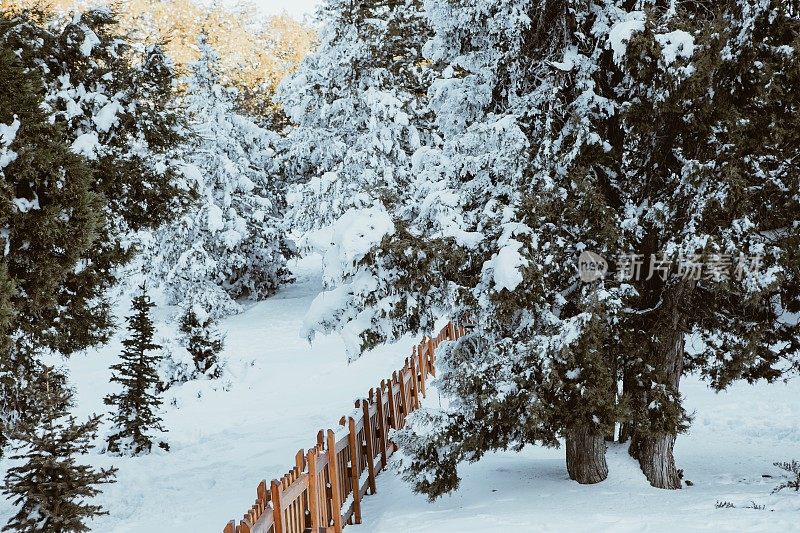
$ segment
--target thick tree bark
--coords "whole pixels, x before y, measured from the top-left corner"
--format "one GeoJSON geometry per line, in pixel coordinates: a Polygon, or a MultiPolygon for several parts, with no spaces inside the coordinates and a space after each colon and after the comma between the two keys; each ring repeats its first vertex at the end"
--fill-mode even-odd
{"type": "Polygon", "coordinates": [[[632,452],[639,461],[641,469],[652,486],[665,489],[681,489],[681,481],[674,462],[673,450],[676,434],[662,433],[657,435],[640,438],[634,438],[631,448],[632,452]]]}
{"type": "Polygon", "coordinates": [[[608,474],[608,469],[605,456],[606,444],[603,436],[590,433],[588,426],[571,431],[566,438],[566,463],[570,479],[582,484],[591,484],[598,483],[606,479],[608,474]]]}
{"type": "MultiPolygon", "coordinates": [[[[674,459],[673,449],[677,433],[658,432],[653,434],[634,431],[630,452],[632,456],[638,459],[641,469],[652,486],[665,489],[681,489],[681,483],[674,459]]],[[[658,340],[655,344],[654,364],[665,380],[664,385],[672,388],[677,395],[683,370],[684,356],[684,321],[678,303],[687,287],[683,286],[677,289],[668,300],[669,318],[668,323],[659,325],[662,329],[656,333],[658,340]]]]}

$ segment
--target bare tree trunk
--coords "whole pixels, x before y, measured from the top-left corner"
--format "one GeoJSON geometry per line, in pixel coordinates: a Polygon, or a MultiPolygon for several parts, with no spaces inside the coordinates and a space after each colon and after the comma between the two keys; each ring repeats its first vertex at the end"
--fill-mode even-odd
{"type": "Polygon", "coordinates": [[[591,484],[598,483],[606,479],[608,474],[608,469],[605,456],[606,446],[603,435],[592,434],[588,426],[570,431],[566,437],[566,463],[570,479],[582,484],[591,484]]]}

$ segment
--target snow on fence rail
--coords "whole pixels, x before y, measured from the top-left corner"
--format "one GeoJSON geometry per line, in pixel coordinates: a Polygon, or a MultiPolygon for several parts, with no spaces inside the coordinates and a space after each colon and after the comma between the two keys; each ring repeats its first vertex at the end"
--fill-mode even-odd
{"type": "Polygon", "coordinates": [[[348,416],[343,416],[339,422],[339,430],[318,431],[315,446],[305,452],[301,450],[295,455],[295,466],[285,475],[269,484],[264,480],[259,483],[255,503],[238,524],[232,520],[225,527],[222,533],[339,533],[347,524],[361,524],[361,500],[367,493],[376,494],[376,475],[386,467],[388,460],[397,448],[388,438],[389,430],[404,427],[406,415],[420,407],[420,398],[425,396],[425,385],[428,375],[435,375],[435,351],[441,342],[456,339],[464,334],[465,329],[450,322],[435,338],[423,338],[399,372],[394,372],[390,379],[381,381],[378,387],[369,391],[367,398],[356,401],[355,410],[348,416]]]}

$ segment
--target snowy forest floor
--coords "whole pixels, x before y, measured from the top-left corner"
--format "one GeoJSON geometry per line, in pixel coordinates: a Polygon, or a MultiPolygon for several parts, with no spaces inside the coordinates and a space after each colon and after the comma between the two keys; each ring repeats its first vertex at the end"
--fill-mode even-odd
{"type": "MultiPolygon", "coordinates": [[[[110,514],[92,523],[94,532],[219,532],[229,518],[239,518],[253,501],[258,481],[277,477],[289,468],[298,449],[312,446],[317,430],[332,427],[368,389],[402,365],[416,339],[383,347],[348,365],[342,341],[336,336],[318,338],[312,346],[298,335],[305,312],[321,287],[318,261],[311,259],[293,264],[297,282],[241,314],[221,322],[220,329],[227,332],[225,376],[221,382],[195,381],[174,387],[166,392],[164,420],[170,452],[159,450],[143,458],[118,458],[93,453],[85,459],[96,466],[118,466],[117,483],[105,487],[98,501],[110,514]]],[[[488,455],[480,463],[462,466],[462,489],[432,504],[413,492],[392,470],[379,476],[378,495],[366,497],[363,506],[364,523],[352,531],[391,533],[397,532],[614,531],[800,531],[800,494],[786,491],[770,495],[782,472],[771,463],[800,457],[800,380],[770,386],[738,384],[726,393],[714,394],[695,378],[686,378],[684,388],[689,410],[696,413],[690,432],[678,438],[676,460],[694,486],[676,492],[651,489],[623,446],[613,446],[609,451],[610,479],[595,486],[581,486],[568,480],[562,451],[529,446],[522,453],[502,452],[488,455]],[[738,508],[716,509],[716,501],[729,501],[738,508]],[[754,503],[766,509],[743,508],[754,503]]],[[[122,297],[118,310],[120,332],[106,347],[64,361],[77,392],[77,416],[107,412],[101,398],[111,391],[109,366],[117,361],[130,301],[122,297]]],[[[9,501],[0,502],[0,521],[5,522],[12,510],[9,501]]],[[[178,310],[160,306],[156,317],[163,319],[178,310]]],[[[432,406],[439,404],[435,389],[425,402],[432,406]]],[[[0,460],[0,474],[10,465],[8,459],[0,460]]],[[[174,333],[161,329],[162,336],[174,333]]]]}

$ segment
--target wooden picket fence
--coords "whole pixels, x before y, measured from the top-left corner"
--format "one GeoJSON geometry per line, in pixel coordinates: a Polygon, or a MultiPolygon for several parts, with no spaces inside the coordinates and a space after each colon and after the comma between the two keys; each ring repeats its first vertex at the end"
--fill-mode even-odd
{"type": "Polygon", "coordinates": [[[339,533],[346,525],[362,523],[361,501],[366,494],[376,494],[376,476],[386,467],[388,460],[397,448],[389,439],[389,430],[403,428],[407,415],[418,408],[425,395],[425,386],[428,375],[435,375],[435,351],[441,342],[456,339],[465,333],[465,329],[450,322],[436,337],[423,339],[406,360],[403,368],[389,379],[381,381],[379,386],[370,390],[366,398],[356,401],[355,409],[351,414],[340,419],[338,430],[319,431],[314,448],[296,453],[294,467],[286,474],[268,484],[264,479],[257,486],[255,503],[238,524],[232,520],[225,527],[222,533],[339,533]]]}

